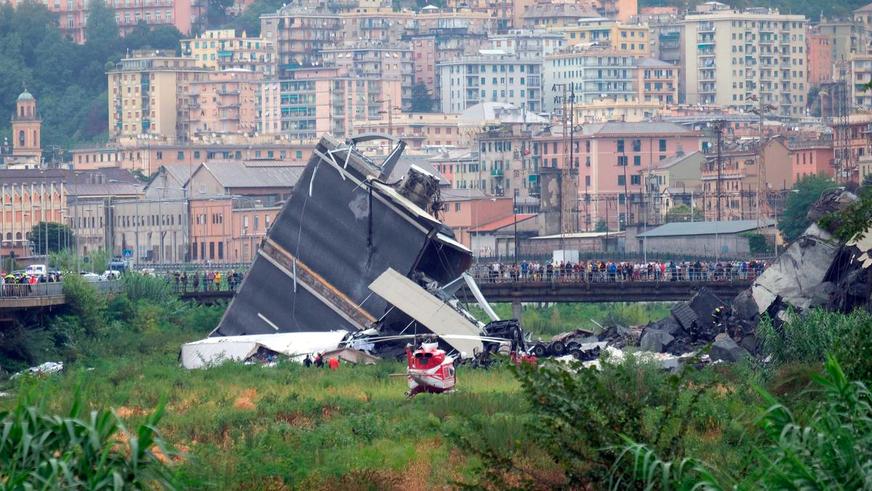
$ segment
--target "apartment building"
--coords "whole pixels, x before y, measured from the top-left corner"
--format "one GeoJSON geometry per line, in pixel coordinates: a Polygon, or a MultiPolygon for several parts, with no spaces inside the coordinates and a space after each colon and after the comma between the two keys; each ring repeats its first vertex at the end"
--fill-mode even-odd
{"type": "Polygon", "coordinates": [[[399,81],[401,91],[399,99],[395,94],[388,92],[383,94],[385,102],[385,111],[394,110],[410,111],[412,100],[412,88],[414,81],[413,61],[411,48],[407,42],[389,44],[382,42],[360,41],[343,46],[323,49],[321,54],[324,65],[336,67],[353,77],[368,79],[372,81],[379,80],[384,82],[399,81]]]}
{"type": "Polygon", "coordinates": [[[261,73],[238,69],[231,69],[224,71],[207,73],[203,79],[192,82],[189,87],[189,98],[190,102],[187,119],[187,139],[193,141],[206,134],[219,133],[223,134],[254,133],[257,127],[257,102],[260,89],[261,73]]]}
{"type": "Polygon", "coordinates": [[[526,58],[508,54],[490,54],[477,56],[464,57],[437,65],[437,71],[439,75],[441,111],[445,113],[461,113],[466,109],[482,102],[499,102],[508,103],[535,113],[543,111],[542,70],[542,58],[526,58]]]}
{"type": "Polygon", "coordinates": [[[849,105],[851,113],[856,108],[867,108],[872,107],[872,93],[866,88],[867,84],[872,83],[872,54],[855,54],[850,56],[848,61],[850,78],[849,85],[851,97],[849,105]]]}
{"type": "Polygon", "coordinates": [[[644,24],[626,24],[617,20],[599,17],[577,19],[576,23],[552,30],[562,33],[568,46],[586,46],[594,44],[601,46],[609,46],[614,50],[641,56],[650,56],[650,28],[644,24]]]}
{"type": "Polygon", "coordinates": [[[771,9],[755,8],[739,11],[721,9],[701,14],[687,15],[684,20],[683,47],[684,70],[682,74],[686,102],[690,104],[714,104],[726,107],[748,107],[752,97],[774,106],[773,115],[796,118],[804,116],[808,89],[808,70],[806,64],[806,18],[801,15],[787,15],[771,9]]]}
{"type": "Polygon", "coordinates": [[[195,58],[197,66],[217,70],[242,69],[263,74],[265,76],[272,76],[276,74],[275,50],[272,42],[261,38],[250,38],[243,32],[241,36],[237,36],[234,29],[223,29],[219,30],[208,30],[193,39],[184,39],[180,41],[181,52],[183,56],[195,58]]]}
{"type": "Polygon", "coordinates": [[[638,57],[627,53],[606,48],[591,48],[585,49],[573,48],[546,56],[544,63],[544,109],[550,112],[561,111],[565,95],[569,101],[574,94],[574,102],[584,104],[599,100],[626,102],[638,99],[638,57]]]}
{"type": "Polygon", "coordinates": [[[347,70],[334,67],[321,68],[307,68],[292,70],[292,79],[264,82],[261,87],[261,98],[258,131],[265,134],[284,134],[297,141],[311,141],[328,132],[340,138],[352,136],[354,123],[362,121],[378,121],[401,115],[399,104],[402,100],[403,92],[402,81],[398,78],[384,79],[376,75],[354,77],[348,74],[347,70]]]}
{"type": "MultiPolygon", "coordinates": [[[[115,19],[121,35],[128,34],[138,23],[143,22],[150,27],[165,26],[175,27],[183,34],[190,34],[192,25],[198,22],[200,17],[205,14],[206,2],[201,0],[106,0],[107,6],[115,12],[115,19]]],[[[86,34],[85,30],[89,4],[88,0],[45,0],[41,2],[57,17],[59,26],[63,34],[78,44],[85,43],[86,34]]],[[[10,0],[15,7],[22,0],[10,0]]]]}
{"type": "Polygon", "coordinates": [[[263,14],[260,18],[261,24],[261,37],[274,45],[279,78],[288,78],[286,71],[301,66],[309,66],[320,61],[320,50],[335,46],[341,42],[342,17],[326,10],[303,9],[287,6],[274,13],[263,14]]]}
{"type": "Polygon", "coordinates": [[[502,33],[493,33],[489,35],[485,44],[486,49],[500,51],[525,57],[543,57],[559,50],[565,46],[565,40],[560,33],[537,29],[517,29],[502,33]]]}
{"type": "Polygon", "coordinates": [[[454,114],[432,113],[396,113],[389,118],[385,115],[380,120],[366,120],[353,122],[353,128],[354,134],[374,133],[392,135],[405,141],[408,149],[417,150],[422,150],[435,147],[453,148],[462,146],[468,143],[470,137],[464,133],[458,125],[458,115],[454,114]]]}
{"type": "Polygon", "coordinates": [[[172,52],[143,50],[134,52],[108,72],[109,134],[112,139],[149,135],[173,141],[186,139],[190,129],[187,120],[191,106],[190,93],[192,84],[207,77],[211,70],[199,67],[193,58],[178,57],[172,52]]]}
{"type": "Polygon", "coordinates": [[[560,28],[570,26],[574,26],[580,18],[598,17],[597,12],[590,7],[580,3],[568,2],[559,2],[537,1],[523,6],[523,12],[519,15],[522,20],[522,24],[514,27],[522,27],[526,29],[560,28]]]}
{"type": "Polygon", "coordinates": [[[638,62],[637,76],[638,98],[639,102],[658,102],[662,104],[678,104],[678,83],[680,70],[678,66],[659,60],[651,58],[645,58],[638,62]]]}

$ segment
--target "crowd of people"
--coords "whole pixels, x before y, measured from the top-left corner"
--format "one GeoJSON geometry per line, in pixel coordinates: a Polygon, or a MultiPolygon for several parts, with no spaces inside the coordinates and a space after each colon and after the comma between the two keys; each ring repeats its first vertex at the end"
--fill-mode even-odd
{"type": "Polygon", "coordinates": [[[196,271],[192,272],[182,271],[175,271],[166,275],[167,279],[174,284],[176,291],[182,292],[215,291],[235,290],[241,284],[244,273],[237,271],[231,270],[229,271],[196,271]]]}
{"type": "Polygon", "coordinates": [[[495,262],[478,266],[475,271],[476,280],[487,282],[524,281],[610,282],[629,281],[721,281],[739,279],[752,279],[759,275],[766,267],[765,262],[756,260],[744,261],[655,261],[642,262],[601,260],[580,261],[575,263],[559,261],[551,262],[526,261],[507,263],[495,262]]]}
{"type": "Polygon", "coordinates": [[[19,296],[29,294],[33,292],[33,287],[41,283],[56,283],[62,281],[62,274],[58,272],[50,272],[46,274],[39,275],[20,272],[0,272],[0,295],[7,296],[19,296]]]}

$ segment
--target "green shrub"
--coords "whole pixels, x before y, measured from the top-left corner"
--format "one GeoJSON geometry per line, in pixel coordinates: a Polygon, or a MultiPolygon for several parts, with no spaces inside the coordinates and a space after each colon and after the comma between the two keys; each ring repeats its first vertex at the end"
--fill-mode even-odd
{"type": "Polygon", "coordinates": [[[165,464],[158,459],[155,452],[160,451],[164,457],[169,453],[155,430],[164,410],[159,408],[133,433],[129,432],[114,413],[108,410],[93,411],[86,415],[82,402],[77,397],[67,417],[46,414],[43,408],[29,405],[22,399],[12,411],[0,411],[0,471],[3,489],[133,489],[174,488],[172,476],[165,464]]]}
{"type": "Polygon", "coordinates": [[[107,298],[105,294],[99,292],[89,283],[80,276],[75,274],[65,276],[63,283],[63,291],[66,298],[66,307],[70,313],[79,318],[79,322],[87,334],[96,335],[105,328],[105,315],[107,308],[107,298]]]}
{"type": "Polygon", "coordinates": [[[863,382],[850,382],[834,357],[827,357],[824,374],[813,377],[822,394],[807,422],[788,408],[766,392],[761,390],[765,405],[761,407],[757,423],[763,437],[753,450],[759,461],[747,474],[717,479],[713,467],[695,459],[686,459],[676,462],[660,459],[654,450],[629,438],[611,472],[613,487],[628,488],[632,482],[648,489],[868,489],[872,479],[872,395],[863,382]]]}
{"type": "Polygon", "coordinates": [[[789,312],[786,322],[776,328],[768,318],[763,318],[756,332],[761,341],[764,353],[772,356],[772,362],[777,366],[793,362],[818,363],[824,359],[827,353],[833,353],[851,377],[868,381],[872,372],[872,362],[869,361],[872,354],[872,314],[862,310],[857,310],[847,315],[820,309],[814,309],[801,315],[794,312],[789,312]]]}
{"type": "Polygon", "coordinates": [[[178,297],[173,288],[166,279],[134,273],[129,273],[122,276],[122,280],[127,296],[133,303],[142,300],[147,300],[159,304],[168,304],[178,302],[178,297]]]}

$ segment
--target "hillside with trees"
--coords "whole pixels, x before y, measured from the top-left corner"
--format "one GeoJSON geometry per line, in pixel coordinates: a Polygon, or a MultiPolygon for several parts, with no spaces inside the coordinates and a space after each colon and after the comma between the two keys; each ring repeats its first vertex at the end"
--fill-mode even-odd
{"type": "Polygon", "coordinates": [[[13,8],[8,2],[0,3],[0,133],[6,139],[10,133],[9,117],[13,114],[17,96],[25,87],[37,97],[43,124],[43,147],[50,150],[52,146],[67,148],[80,142],[97,142],[105,139],[108,120],[106,67],[119,61],[128,50],[149,48],[160,49],[178,49],[181,34],[172,27],[161,27],[151,30],[143,22],[124,38],[120,38],[113,12],[100,0],[92,1],[86,28],[87,43],[79,46],[65,37],[58,27],[58,20],[45,6],[32,0],[25,0],[13,8]]]}

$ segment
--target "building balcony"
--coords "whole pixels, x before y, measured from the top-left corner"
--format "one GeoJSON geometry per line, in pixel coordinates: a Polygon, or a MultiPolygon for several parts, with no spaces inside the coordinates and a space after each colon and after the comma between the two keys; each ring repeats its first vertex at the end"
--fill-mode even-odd
{"type": "Polygon", "coordinates": [[[498,168],[494,168],[491,172],[491,176],[497,178],[501,178],[505,175],[503,170],[498,168]]]}

